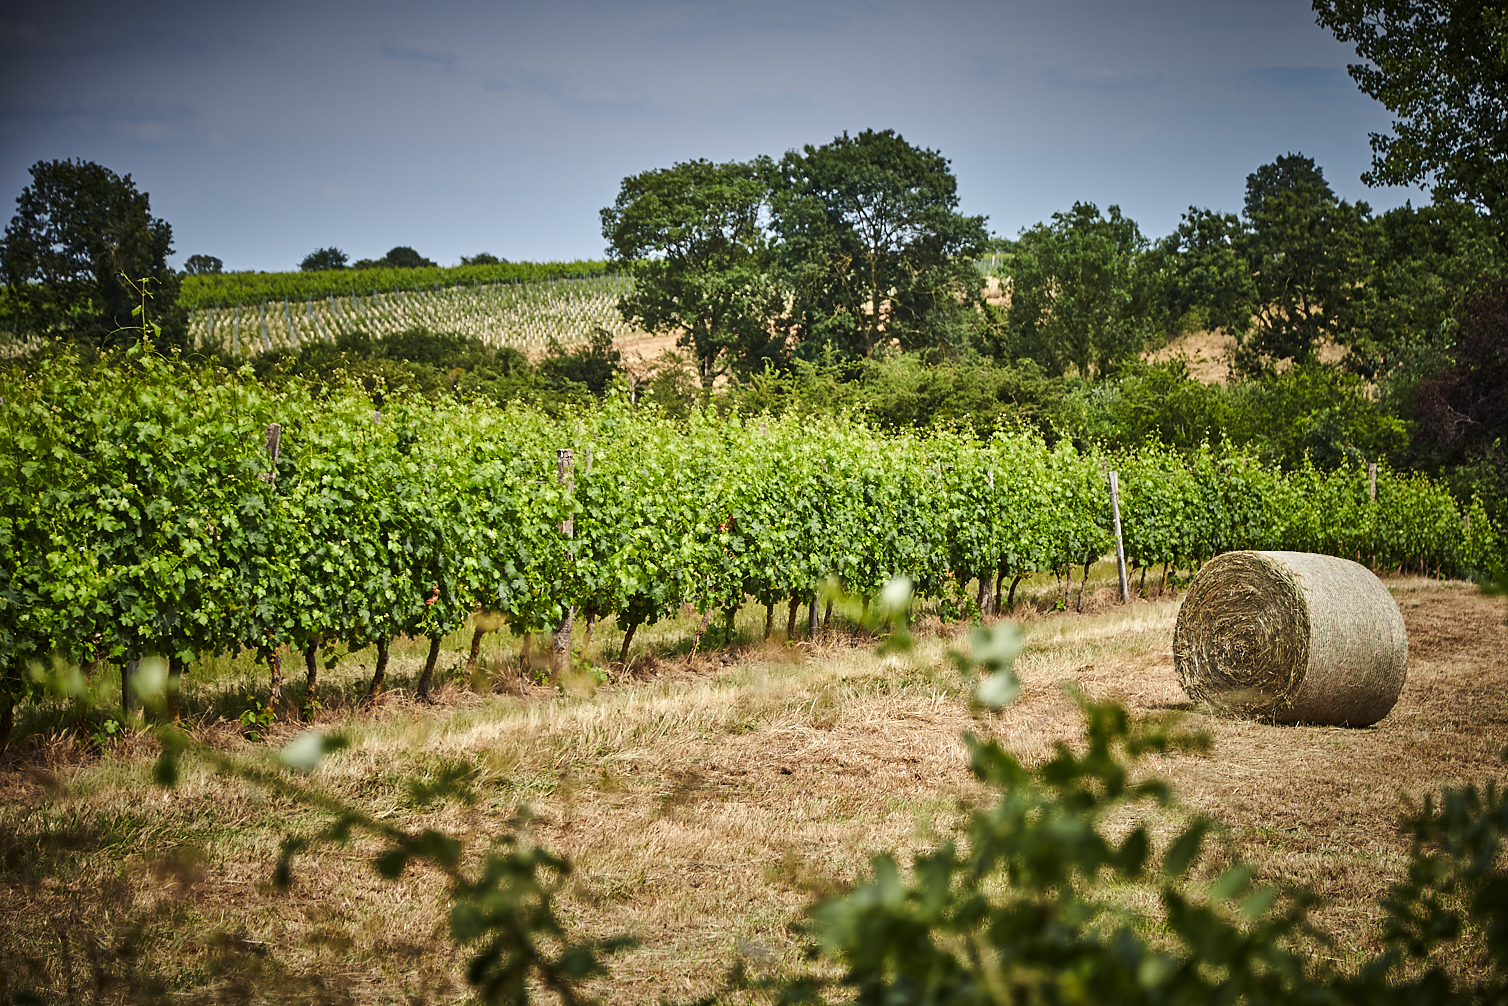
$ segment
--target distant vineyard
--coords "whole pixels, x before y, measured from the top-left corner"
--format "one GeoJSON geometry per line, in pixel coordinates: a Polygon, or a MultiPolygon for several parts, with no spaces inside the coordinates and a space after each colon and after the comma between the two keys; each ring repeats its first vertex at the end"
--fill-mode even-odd
{"type": "Polygon", "coordinates": [[[304,272],[236,272],[185,277],[178,302],[190,310],[281,301],[295,302],[337,296],[367,295],[373,292],[425,291],[455,286],[481,286],[502,283],[535,283],[544,281],[601,277],[612,271],[612,263],[591,260],[554,263],[506,263],[449,267],[348,269],[304,272]]]}
{"type": "MultiPolygon", "coordinates": [[[[617,300],[632,287],[626,273],[604,273],[567,278],[506,281],[428,288],[360,289],[202,307],[190,314],[190,344],[242,356],[272,349],[296,349],[308,342],[332,341],[341,334],[359,332],[380,338],[418,327],[475,338],[489,346],[525,349],[545,345],[551,337],[566,345],[585,341],[597,327],[619,336],[629,331],[616,309],[617,300]]],[[[456,270],[371,270],[348,274],[353,280],[377,273],[460,272],[456,270]]]]}

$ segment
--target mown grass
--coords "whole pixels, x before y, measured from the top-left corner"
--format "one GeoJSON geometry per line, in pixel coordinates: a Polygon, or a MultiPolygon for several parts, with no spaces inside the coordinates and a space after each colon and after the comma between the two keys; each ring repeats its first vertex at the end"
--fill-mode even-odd
{"type": "MultiPolygon", "coordinates": [[[[611,1003],[682,1001],[710,992],[735,960],[764,973],[805,968],[804,908],[815,894],[850,884],[883,849],[907,854],[935,845],[984,793],[966,771],[962,733],[989,733],[1030,761],[1079,734],[1078,716],[1061,682],[1151,716],[1185,708],[1186,725],[1212,733],[1213,755],[1160,759],[1150,769],[1171,778],[1190,811],[1212,815],[1223,827],[1207,871],[1243,854],[1270,878],[1314,887],[1329,899],[1317,919],[1337,937],[1329,955],[1357,961],[1377,946],[1375,898],[1402,867],[1408,847],[1392,828],[1404,798],[1467,779],[1505,778],[1491,745],[1505,711],[1501,612],[1465,586],[1394,580],[1417,653],[1400,707],[1376,729],[1294,728],[1217,719],[1189,709],[1172,673],[1170,646],[1176,598],[1114,605],[1113,568],[1092,570],[1083,613],[1055,611],[1052,577],[1018,587],[1018,612],[1029,646],[1018,662],[1022,700],[997,715],[975,718],[947,654],[961,628],[923,611],[912,655],[883,655],[848,627],[814,640],[763,640],[764,609],[745,608],[730,648],[687,654],[698,620],[689,616],[640,630],[632,665],[595,689],[591,676],[562,689],[521,668],[518,642],[496,633],[483,648],[484,692],[470,691],[463,667],[470,631],[448,638],[433,706],[410,697],[426,648],[422,640],[394,644],[389,694],[375,712],[354,711],[371,665],[370,651],[347,654],[322,679],[317,728],[345,731],[352,746],[324,761],[311,782],[368,813],[410,828],[435,827],[481,846],[510,831],[568,856],[577,867],[562,892],[561,909],[575,932],[636,935],[638,947],[615,956],[595,990],[611,1003]],[[469,766],[468,801],[420,802],[412,789],[456,765],[469,766]]],[[[28,987],[50,1000],[390,1002],[453,1001],[464,997],[460,952],[447,940],[443,883],[424,867],[387,882],[371,868],[374,841],[319,847],[299,858],[286,891],[269,884],[283,837],[318,833],[324,815],[191,762],[174,790],[151,783],[154,742],[138,732],[99,748],[80,732],[70,709],[46,705],[30,710],[0,773],[0,943],[1,1003],[28,987]]],[[[266,698],[265,669],[243,654],[193,667],[182,706],[197,737],[259,764],[304,726],[285,718],[261,741],[246,741],[237,718],[247,695],[266,698]]],[[[606,666],[622,637],[611,624],[596,628],[587,663],[606,666]]],[[[298,693],[301,660],[287,660],[291,692],[298,693]]],[[[1126,905],[1148,911],[1139,891],[1124,891],[1126,905]]]]}

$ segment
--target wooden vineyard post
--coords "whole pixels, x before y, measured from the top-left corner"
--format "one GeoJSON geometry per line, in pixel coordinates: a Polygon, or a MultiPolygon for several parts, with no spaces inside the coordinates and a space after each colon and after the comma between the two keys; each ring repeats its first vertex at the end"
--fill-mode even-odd
{"type": "MultiPolygon", "coordinates": [[[[557,679],[568,669],[574,613],[573,607],[567,606],[563,619],[553,631],[552,640],[551,669],[557,679]]],[[[558,449],[557,454],[557,482],[566,486],[568,493],[573,487],[571,472],[575,453],[570,449],[558,449]]],[[[574,536],[574,518],[569,514],[560,526],[561,534],[568,540],[574,536]]]]}
{"type": "Polygon", "coordinates": [[[1372,503],[1376,501],[1377,473],[1377,463],[1372,462],[1367,464],[1368,479],[1369,499],[1372,503]]]}
{"type": "Polygon", "coordinates": [[[1118,496],[1118,471],[1109,471],[1108,476],[1113,519],[1119,584],[1121,604],[1128,603],[1130,599],[1118,496]]]}
{"type": "MultiPolygon", "coordinates": [[[[282,676],[281,667],[281,658],[277,650],[277,641],[269,638],[266,653],[266,660],[269,668],[271,680],[268,711],[275,719],[281,699],[282,676]]],[[[264,427],[265,445],[270,461],[270,470],[258,476],[263,480],[270,483],[275,483],[277,475],[277,463],[279,458],[282,427],[279,423],[269,423],[264,427]]]]}
{"type": "Polygon", "coordinates": [[[264,482],[275,482],[277,464],[280,453],[280,444],[282,429],[281,424],[271,423],[264,426],[265,438],[265,446],[270,458],[271,470],[259,476],[264,482]]]}

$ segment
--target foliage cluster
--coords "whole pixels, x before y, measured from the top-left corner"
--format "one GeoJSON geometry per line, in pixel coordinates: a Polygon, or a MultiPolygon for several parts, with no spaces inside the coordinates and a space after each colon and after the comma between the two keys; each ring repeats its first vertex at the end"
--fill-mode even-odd
{"type": "Polygon", "coordinates": [[[148,284],[155,302],[154,317],[160,328],[159,346],[185,346],[186,312],[177,302],[181,277],[167,265],[172,249],[172,228],[167,222],[151,215],[147,194],[138,191],[130,175],[122,177],[90,161],[38,161],[31,169],[32,182],[17,199],[17,212],[8,225],[0,249],[0,271],[6,285],[3,323],[23,336],[58,335],[86,344],[104,346],[129,343],[134,309],[141,305],[137,285],[148,284]]]}
{"type": "Polygon", "coordinates": [[[988,245],[982,217],[962,216],[950,164],[940,153],[911,145],[893,131],[866,130],[856,136],[843,135],[822,146],[788,151],[779,162],[765,156],[748,163],[686,162],[624,178],[614,205],[602,211],[602,231],[614,260],[634,273],[636,291],[619,302],[624,320],[652,331],[680,331],[679,343],[693,351],[703,388],[728,369],[745,374],[799,359],[866,359],[887,351],[942,348],[954,355],[976,351],[962,317],[979,304],[979,274],[972,262],[988,245]]]}

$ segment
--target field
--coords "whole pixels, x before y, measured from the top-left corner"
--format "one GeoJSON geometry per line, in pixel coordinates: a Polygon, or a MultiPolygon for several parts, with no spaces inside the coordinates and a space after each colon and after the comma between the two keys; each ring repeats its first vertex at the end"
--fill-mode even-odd
{"type": "MultiPolygon", "coordinates": [[[[972,717],[946,651],[960,644],[960,628],[923,614],[914,653],[884,656],[852,633],[759,645],[763,609],[746,607],[735,648],[688,655],[694,619],[681,617],[640,631],[631,663],[599,687],[556,688],[521,672],[518,645],[503,632],[487,636],[478,677],[494,686],[476,694],[461,679],[469,629],[447,639],[437,704],[421,706],[405,697],[423,658],[422,641],[395,647],[394,689],[376,715],[348,718],[371,664],[370,650],[351,654],[322,678],[320,726],[349,730],[353,748],[326,760],[313,778],[319,785],[387,820],[477,837],[499,834],[527,807],[526,837],[574,861],[562,907],[577,932],[636,935],[638,947],[615,956],[598,992],[611,1003],[682,1001],[709,992],[740,956],[754,971],[796,969],[806,940],[796,929],[813,894],[860,877],[869,856],[887,848],[907,853],[933,845],[983,792],[966,771],[960,735],[969,730],[993,735],[1028,760],[1077,735],[1079,716],[1058,685],[1069,680],[1093,696],[1117,698],[1141,715],[1185,707],[1169,652],[1178,601],[1160,598],[1119,607],[1100,566],[1084,614],[1051,612],[1052,580],[1029,582],[1018,617],[1030,643],[1016,665],[1024,686],[1020,701],[998,714],[972,717]],[[473,806],[416,807],[403,783],[461,761],[475,766],[473,806]]],[[[151,785],[152,743],[134,734],[97,750],[38,710],[0,772],[1,909],[11,929],[0,941],[0,972],[60,998],[104,986],[104,1000],[143,999],[155,980],[189,993],[182,1001],[453,1001],[461,992],[460,956],[447,942],[435,876],[420,869],[388,883],[365,860],[374,846],[324,847],[299,859],[287,893],[268,884],[283,834],[315,832],[320,814],[194,767],[172,792],[151,785]]],[[[1183,723],[1213,736],[1213,753],[1156,762],[1189,808],[1212,815],[1224,828],[1209,869],[1240,853],[1266,878],[1310,886],[1327,900],[1316,917],[1336,942],[1320,952],[1353,963],[1377,948],[1377,898],[1404,865],[1408,845],[1393,827],[1406,801],[1466,781],[1508,781],[1499,753],[1508,720],[1508,635],[1501,602],[1462,582],[1389,578],[1410,632],[1409,679],[1397,708],[1374,729],[1294,728],[1219,719],[1188,710],[1183,723]]],[[[245,656],[194,667],[183,700],[197,735],[249,759],[265,758],[270,745],[242,740],[237,716],[263,672],[245,656]]],[[[589,657],[615,652],[621,637],[610,624],[597,627],[589,657]]],[[[275,746],[300,728],[282,723],[271,730],[275,746]]]]}

